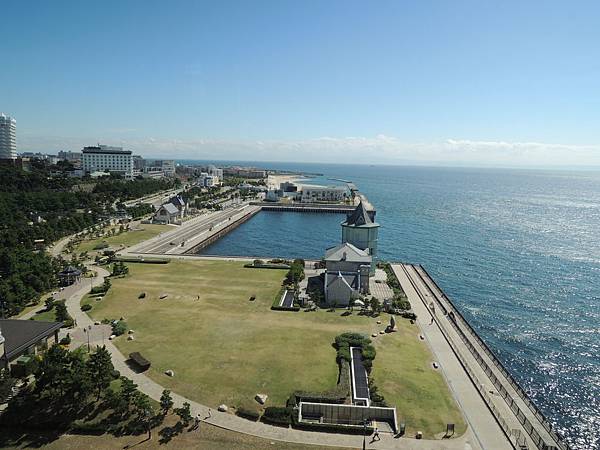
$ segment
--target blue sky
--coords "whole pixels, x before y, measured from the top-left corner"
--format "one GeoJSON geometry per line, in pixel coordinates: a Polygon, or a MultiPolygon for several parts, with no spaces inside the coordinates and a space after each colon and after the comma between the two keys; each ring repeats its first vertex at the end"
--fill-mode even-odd
{"type": "Polygon", "coordinates": [[[600,164],[600,2],[508,1],[301,1],[174,2],[135,1],[70,2],[6,1],[2,7],[3,62],[0,71],[0,111],[17,118],[19,150],[79,149],[84,144],[100,142],[125,146],[145,155],[229,159],[301,160],[393,163],[412,162],[485,165],[600,164]]]}

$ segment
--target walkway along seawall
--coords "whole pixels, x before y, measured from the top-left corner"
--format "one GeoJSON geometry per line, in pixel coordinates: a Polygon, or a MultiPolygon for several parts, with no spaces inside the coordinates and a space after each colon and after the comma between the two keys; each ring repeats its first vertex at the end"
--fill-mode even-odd
{"type": "Polygon", "coordinates": [[[532,445],[541,450],[549,450],[554,449],[569,450],[570,446],[552,428],[550,423],[538,409],[523,390],[479,336],[433,279],[421,265],[402,264],[394,266],[395,270],[400,267],[425,305],[442,329],[453,350],[501,427],[517,448],[528,448],[532,445]],[[432,300],[443,314],[441,318],[436,315],[432,300]],[[484,384],[489,381],[498,392],[493,392],[484,384]],[[468,349],[469,354],[461,354],[461,346],[468,349]],[[452,334],[461,340],[457,342],[452,338],[452,334]],[[498,397],[502,398],[504,402],[498,402],[498,397]],[[450,325],[452,329],[447,329],[446,324],[450,325]],[[425,289],[419,289],[418,283],[425,289]]]}
{"type": "Polygon", "coordinates": [[[240,225],[244,223],[249,220],[261,211],[261,208],[257,208],[256,210],[251,210],[246,214],[237,219],[224,227],[216,231],[208,236],[200,242],[196,244],[192,247],[185,251],[184,254],[195,254],[204,248],[210,245],[240,225]]]}

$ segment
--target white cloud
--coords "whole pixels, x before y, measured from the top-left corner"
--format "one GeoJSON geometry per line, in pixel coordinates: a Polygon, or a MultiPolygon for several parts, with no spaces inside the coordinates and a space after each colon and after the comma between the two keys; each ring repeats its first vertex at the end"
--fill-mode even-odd
{"type": "MultiPolygon", "coordinates": [[[[449,139],[439,142],[406,142],[394,136],[378,135],[373,137],[323,137],[301,140],[228,140],[206,139],[169,139],[150,137],[141,139],[125,138],[100,140],[103,143],[122,146],[146,157],[169,157],[181,159],[261,160],[345,163],[481,165],[492,166],[547,166],[600,165],[600,145],[576,145],[533,142],[483,141],[460,139],[449,139]]],[[[73,150],[98,142],[98,138],[45,137],[28,134],[19,138],[19,149],[23,151],[55,151],[64,149],[73,150]]]]}

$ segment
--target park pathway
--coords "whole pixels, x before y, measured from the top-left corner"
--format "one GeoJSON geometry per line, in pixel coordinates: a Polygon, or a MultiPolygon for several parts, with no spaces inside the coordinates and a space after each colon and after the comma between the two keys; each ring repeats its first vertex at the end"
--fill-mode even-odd
{"type": "MultiPolygon", "coordinates": [[[[229,413],[222,413],[172,392],[175,407],[181,407],[184,402],[190,403],[193,417],[199,415],[208,423],[221,428],[270,440],[301,444],[309,444],[317,446],[333,446],[355,448],[362,448],[363,436],[315,432],[273,426],[244,419],[229,413]]],[[[395,438],[390,434],[382,433],[380,441],[370,443],[368,437],[366,448],[373,449],[426,450],[466,450],[489,449],[500,450],[511,447],[507,445],[481,445],[470,425],[464,435],[455,439],[435,440],[419,440],[405,437],[395,438]]],[[[111,354],[114,367],[123,375],[135,382],[139,390],[155,400],[159,401],[164,388],[144,374],[135,372],[127,365],[125,356],[119,351],[112,341],[108,341],[105,346],[111,354]]],[[[102,325],[95,325],[91,318],[80,309],[80,300],[90,290],[90,286],[98,286],[102,284],[105,276],[109,275],[108,271],[100,267],[96,267],[97,276],[91,280],[90,284],[81,285],[66,301],[67,309],[80,328],[87,328],[93,333],[94,328],[102,325]]]]}

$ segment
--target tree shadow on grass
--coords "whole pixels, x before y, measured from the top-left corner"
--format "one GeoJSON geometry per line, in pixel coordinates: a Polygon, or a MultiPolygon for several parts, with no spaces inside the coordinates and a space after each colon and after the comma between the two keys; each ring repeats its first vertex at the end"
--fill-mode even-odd
{"type": "Polygon", "coordinates": [[[180,420],[173,426],[167,426],[163,428],[159,431],[160,440],[159,441],[160,444],[165,444],[169,442],[176,436],[181,433],[185,429],[184,425],[180,420]]]}

